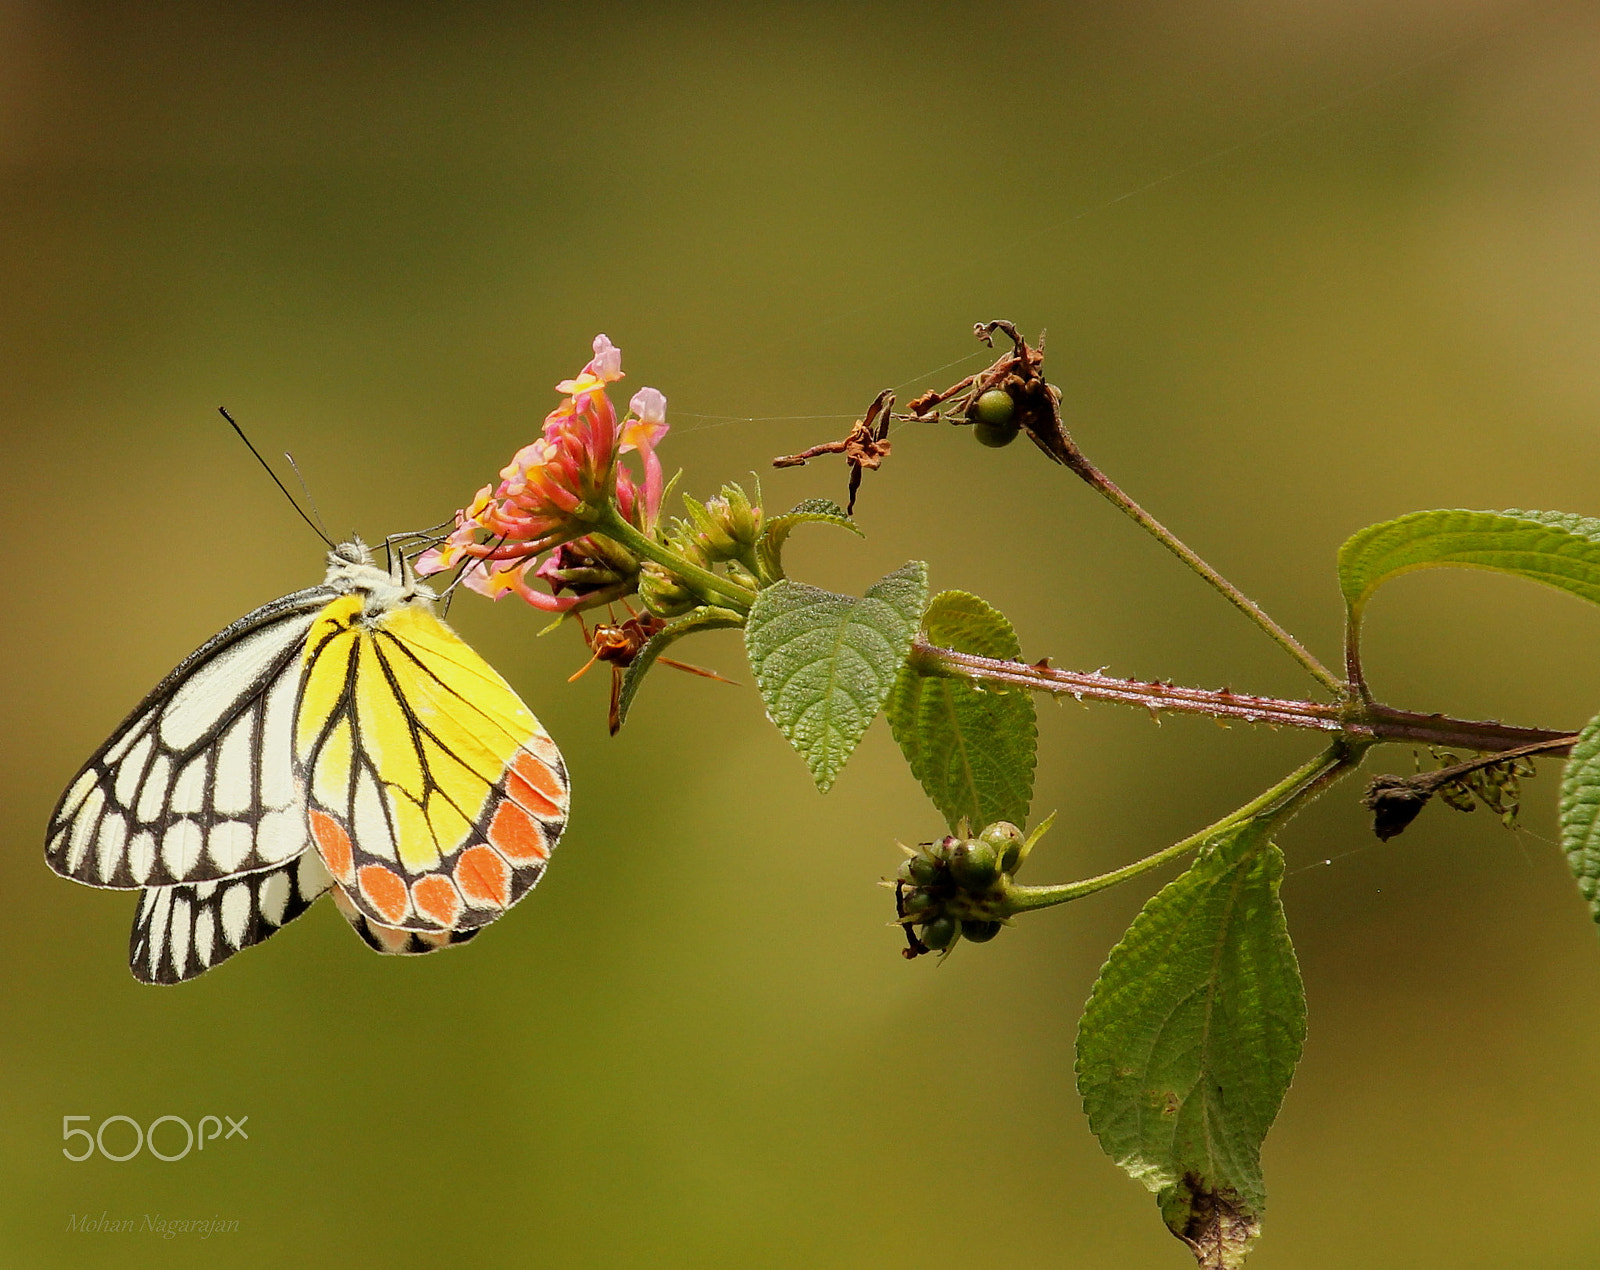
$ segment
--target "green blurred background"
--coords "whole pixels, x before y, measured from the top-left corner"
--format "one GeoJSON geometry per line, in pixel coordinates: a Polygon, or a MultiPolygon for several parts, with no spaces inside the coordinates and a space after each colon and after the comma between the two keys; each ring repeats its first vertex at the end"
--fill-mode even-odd
{"type": "MultiPolygon", "coordinates": [[[[447,516],[529,438],[600,330],[623,347],[629,386],[660,386],[675,427],[663,455],[693,493],[759,471],[770,506],[844,491],[837,463],[773,474],[768,459],[838,434],[883,386],[910,394],[976,368],[970,324],[1002,315],[1050,333],[1048,367],[1088,453],[1325,657],[1337,655],[1333,550],[1366,522],[1433,505],[1600,511],[1600,18],[1592,6],[1461,0],[1202,0],[1086,5],[136,6],[0,3],[2,511],[15,562],[4,610],[4,1022],[0,1029],[0,1266],[446,1264],[561,1266],[1187,1266],[1147,1195],[1099,1154],[1072,1088],[1072,1030],[1099,963],[1151,888],[1141,883],[1026,920],[992,945],[906,964],[876,880],[939,826],[880,723],[824,799],[749,690],[659,672],[621,738],[606,738],[604,674],[566,686],[585,650],[524,607],[464,597],[451,619],[524,693],[568,754],[576,811],[546,884],[470,949],[412,962],[371,956],[325,904],[270,944],[181,989],[139,987],[124,968],[132,897],[73,886],[45,870],[41,828],[63,783],[136,699],[193,645],[250,607],[320,577],[322,551],[214,414],[228,404],[267,452],[294,451],[332,527],[376,537],[447,516]],[[175,1164],[63,1160],[61,1117],[248,1115],[249,1135],[175,1164]],[[66,1234],[68,1213],[236,1219],[228,1237],[66,1234]]],[[[1402,840],[1375,846],[1347,783],[1288,830],[1285,898],[1311,998],[1307,1055],[1264,1154],[1273,1206],[1252,1268],[1600,1266],[1600,944],[1554,847],[1555,764],[1528,787],[1522,832],[1432,807],[1402,840]]],[[[850,590],[917,556],[938,586],[976,589],[1015,619],[1028,658],[1267,693],[1301,693],[1298,670],[1202,586],[1026,445],[990,453],[953,429],[905,428],[860,501],[865,543],[817,529],[795,539],[792,573],[850,590]]],[[[1312,752],[1309,737],[1043,703],[1036,811],[1064,813],[1028,867],[1035,883],[1087,876],[1213,820],[1312,752]]],[[[1397,583],[1373,606],[1369,673],[1397,705],[1576,726],[1600,705],[1600,614],[1507,578],[1436,572],[1397,583]]],[[[748,682],[735,636],[716,634],[684,654],[748,682]]]]}

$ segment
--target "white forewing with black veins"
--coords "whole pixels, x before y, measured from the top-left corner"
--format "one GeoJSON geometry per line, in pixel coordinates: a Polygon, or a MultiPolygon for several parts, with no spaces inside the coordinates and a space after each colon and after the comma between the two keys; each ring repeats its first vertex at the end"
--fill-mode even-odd
{"type": "Polygon", "coordinates": [[[306,634],[319,610],[338,593],[322,585],[281,598],[229,626],[185,660],[146,697],[70,784],[51,819],[46,856],[55,871],[87,885],[126,889],[207,881],[279,866],[296,858],[308,845],[304,792],[293,771],[291,742],[306,634]]]}

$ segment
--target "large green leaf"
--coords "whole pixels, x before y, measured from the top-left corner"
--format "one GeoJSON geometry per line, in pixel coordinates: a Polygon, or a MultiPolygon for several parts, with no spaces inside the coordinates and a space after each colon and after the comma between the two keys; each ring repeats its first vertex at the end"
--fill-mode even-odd
{"type": "Polygon", "coordinates": [[[1569,865],[1596,921],[1600,923],[1600,716],[1586,725],[1572,749],[1564,772],[1560,804],[1562,843],[1569,865]]]}
{"type": "Polygon", "coordinates": [[[1203,1268],[1240,1266],[1259,1230],[1266,1197],[1258,1154],[1298,1062],[1306,1029],[1303,989],[1278,894],[1284,859],[1262,829],[1248,823],[1214,839],[1193,866],[1149,901],[1105,964],[1081,1021],[1078,1042],[1078,1081],[1090,1123],[1105,1150],[1122,1168],[1155,1192],[1168,1228],[1191,1247],[1203,1268]]]}
{"type": "Polygon", "coordinates": [[[1358,624],[1364,604],[1379,584],[1400,574],[1423,568],[1457,566],[1505,572],[1558,588],[1592,602],[1600,603],[1600,521],[1567,513],[1512,510],[1501,512],[1458,510],[1421,511],[1365,528],[1345,542],[1338,555],[1339,581],[1354,624],[1358,624]]]}
{"type": "Polygon", "coordinates": [[[643,679],[655,662],[673,642],[694,631],[737,627],[743,624],[744,618],[737,612],[713,606],[700,606],[671,621],[643,645],[625,670],[619,690],[616,723],[618,730],[625,722],[633,700],[643,679]]]}
{"type": "MultiPolygon", "coordinates": [[[[1037,731],[1034,701],[1025,690],[994,691],[967,679],[922,675],[908,662],[902,666],[886,707],[887,720],[916,777],[955,833],[964,820],[976,831],[998,819],[1025,826],[1032,795],[1037,731]]],[[[928,643],[971,654],[1005,660],[1020,658],[1020,646],[1008,619],[979,597],[960,591],[946,591],[933,598],[921,621],[928,643]]]]}
{"type": "Polygon", "coordinates": [[[769,716],[806,762],[820,792],[826,792],[885,701],[908,654],[926,599],[926,564],[912,561],[879,581],[860,599],[785,580],[761,591],[747,616],[745,632],[746,650],[769,716]]]}

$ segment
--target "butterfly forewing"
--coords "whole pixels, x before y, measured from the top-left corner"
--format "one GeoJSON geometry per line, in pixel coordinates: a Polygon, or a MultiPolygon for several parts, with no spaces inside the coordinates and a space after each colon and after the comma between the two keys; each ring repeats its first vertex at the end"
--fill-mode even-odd
{"type": "Polygon", "coordinates": [[[283,597],[232,624],[188,657],[145,698],[75,778],[51,817],[46,858],[55,871],[89,885],[129,889],[206,881],[279,866],[297,857],[308,845],[303,795],[292,766],[292,721],[299,690],[305,633],[334,592],[325,585],[283,597]]]}
{"type": "Polygon", "coordinates": [[[309,823],[321,857],[349,903],[375,927],[412,932],[465,932],[496,919],[535,884],[567,819],[567,776],[558,752],[533,715],[499,675],[424,607],[410,604],[376,611],[352,595],[327,604],[309,635],[296,732],[296,769],[309,792],[309,823]]]}

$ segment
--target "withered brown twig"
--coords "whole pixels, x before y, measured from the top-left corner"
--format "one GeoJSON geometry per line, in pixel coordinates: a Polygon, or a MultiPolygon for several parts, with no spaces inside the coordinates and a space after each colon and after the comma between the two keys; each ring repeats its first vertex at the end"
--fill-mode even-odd
{"type": "Polygon", "coordinates": [[[1543,753],[1563,752],[1578,739],[1573,735],[1538,742],[1482,756],[1430,772],[1421,773],[1409,778],[1391,774],[1379,774],[1372,779],[1362,800],[1365,807],[1373,813],[1374,834],[1384,842],[1404,831],[1435,793],[1485,769],[1496,768],[1543,753]]]}
{"type": "Polygon", "coordinates": [[[848,492],[847,514],[852,515],[863,472],[868,469],[877,470],[881,463],[891,452],[892,444],[888,439],[894,401],[893,390],[883,390],[869,407],[864,418],[856,421],[844,439],[820,444],[793,455],[776,458],[771,463],[776,468],[802,466],[811,459],[831,454],[843,454],[851,470],[848,492]]]}

